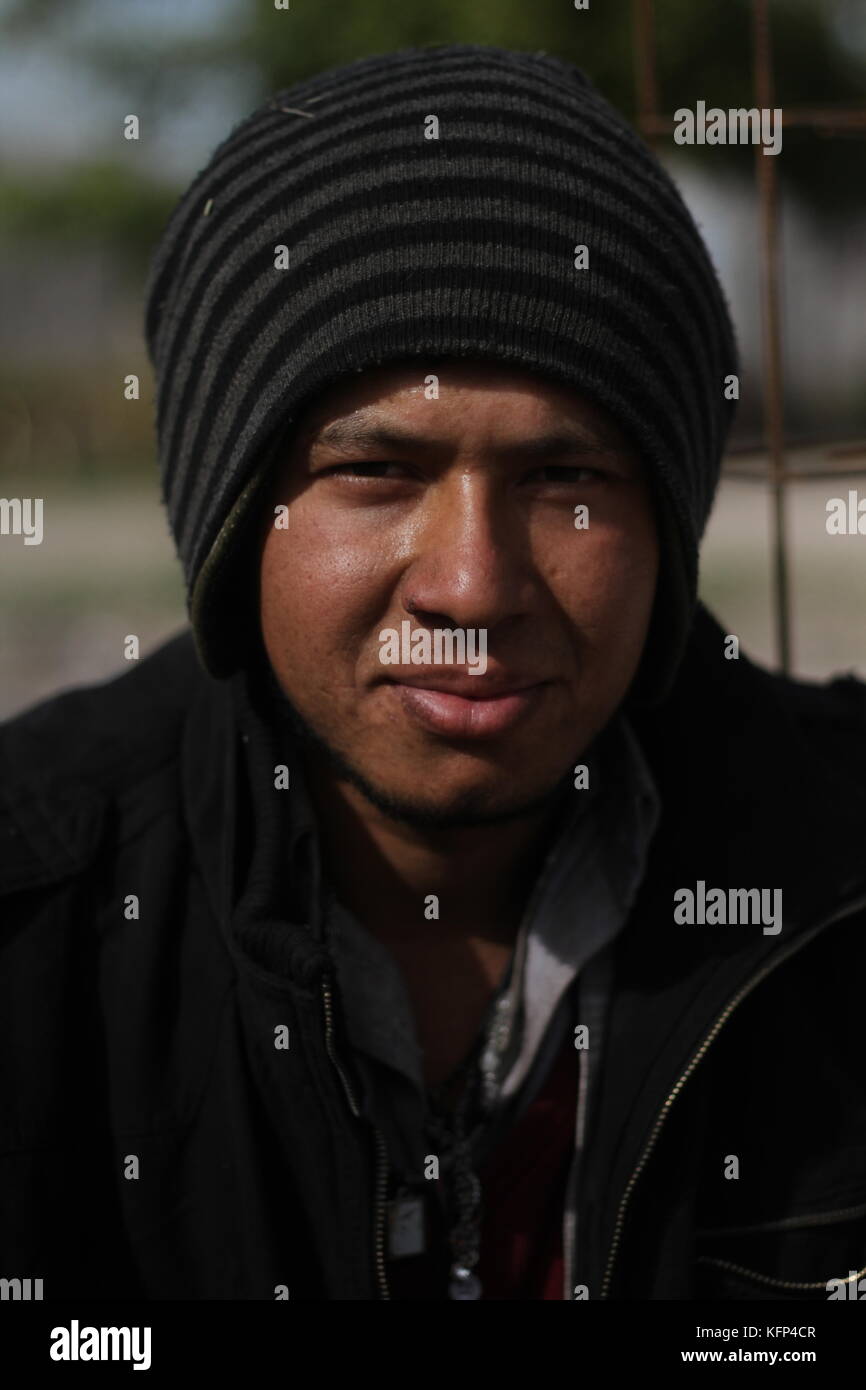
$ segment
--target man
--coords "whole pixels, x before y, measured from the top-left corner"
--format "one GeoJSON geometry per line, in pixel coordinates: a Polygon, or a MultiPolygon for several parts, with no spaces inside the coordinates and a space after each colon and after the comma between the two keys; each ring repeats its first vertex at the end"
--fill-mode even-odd
{"type": "Polygon", "coordinates": [[[863,684],[851,677],[816,686],[757,669],[696,599],[698,547],[717,482],[737,361],[726,307],[701,239],[663,168],[578,71],[553,57],[457,44],[372,58],[303,83],[253,114],[217,151],[175,212],[153,267],[147,328],[157,376],[164,496],[188,582],[192,627],[113,683],[60,696],[3,729],[3,1121],[2,1245],[7,1272],[44,1279],[45,1296],[267,1299],[563,1299],[820,1298],[847,1294],[866,1266],[866,1073],[858,1027],[866,901],[863,684]]]}

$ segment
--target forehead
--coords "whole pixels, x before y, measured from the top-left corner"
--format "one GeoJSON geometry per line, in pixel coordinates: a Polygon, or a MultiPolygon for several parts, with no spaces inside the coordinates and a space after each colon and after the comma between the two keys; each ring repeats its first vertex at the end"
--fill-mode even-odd
{"type": "Polygon", "coordinates": [[[418,360],[373,368],[339,382],[314,399],[299,420],[296,437],[301,443],[345,446],[363,443],[365,435],[386,424],[421,426],[446,441],[476,435],[480,441],[524,437],[566,425],[575,438],[623,453],[631,453],[631,443],[610,414],[574,390],[524,370],[499,363],[418,360]],[[436,411],[436,403],[445,401],[446,409],[436,411]]]}

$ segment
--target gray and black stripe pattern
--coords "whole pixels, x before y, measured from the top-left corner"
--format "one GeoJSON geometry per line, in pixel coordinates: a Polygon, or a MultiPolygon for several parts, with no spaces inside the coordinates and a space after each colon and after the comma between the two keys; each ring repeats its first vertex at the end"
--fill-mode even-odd
{"type": "Polygon", "coordinates": [[[395,52],[325,72],[274,97],[233,131],[178,204],[156,253],[148,292],[147,337],[157,380],[157,426],[165,502],[191,596],[208,561],[193,607],[202,656],[216,675],[235,665],[224,623],[207,621],[230,579],[239,496],[311,395],[348,373],[402,358],[487,357],[570,384],[609,410],[640,446],[670,517],[671,566],[686,610],[695,600],[698,546],[715,490],[732,404],[724,399],[724,377],[738,368],[727,307],[700,236],[671,179],[642,141],[574,66],[553,57],[473,45],[448,45],[395,52]],[[574,269],[574,247],[589,247],[589,269],[574,269]],[[275,269],[275,247],[289,247],[289,268],[275,269]],[[424,138],[425,117],[439,120],[439,139],[424,138]]]}

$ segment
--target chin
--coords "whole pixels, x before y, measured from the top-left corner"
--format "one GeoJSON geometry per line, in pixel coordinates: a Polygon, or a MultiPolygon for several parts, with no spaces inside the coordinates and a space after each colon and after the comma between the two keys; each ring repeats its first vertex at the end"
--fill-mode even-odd
{"type": "Polygon", "coordinates": [[[521,818],[550,803],[558,794],[562,784],[561,779],[541,790],[537,787],[515,788],[511,781],[506,788],[478,784],[466,785],[446,791],[434,785],[429,795],[419,795],[417,783],[413,787],[385,786],[360,774],[354,769],[343,768],[353,783],[373,805],[394,819],[415,827],[445,830],[493,824],[521,818]]]}

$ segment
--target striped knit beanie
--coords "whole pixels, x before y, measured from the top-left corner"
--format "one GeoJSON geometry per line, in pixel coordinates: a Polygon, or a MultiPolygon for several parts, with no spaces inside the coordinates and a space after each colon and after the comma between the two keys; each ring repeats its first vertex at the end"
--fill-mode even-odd
{"type": "Polygon", "coordinates": [[[184,571],[199,656],[213,676],[228,676],[258,649],[256,529],[262,487],[304,406],[320,391],[350,373],[397,360],[448,358],[487,359],[518,367],[575,389],[611,413],[641,453],[652,482],[663,551],[659,589],[644,657],[631,693],[640,703],[655,703],[667,693],[680,659],[696,602],[699,542],[712,504],[732,403],[726,399],[725,376],[737,371],[736,348],[725,302],[702,240],[672,181],[649,149],[576,67],[553,56],[454,43],[406,50],[357,61],[306,80],[266,102],[223,141],[176,208],[157,250],[149,282],[146,333],[157,382],[157,424],[164,500],[184,571]]]}

